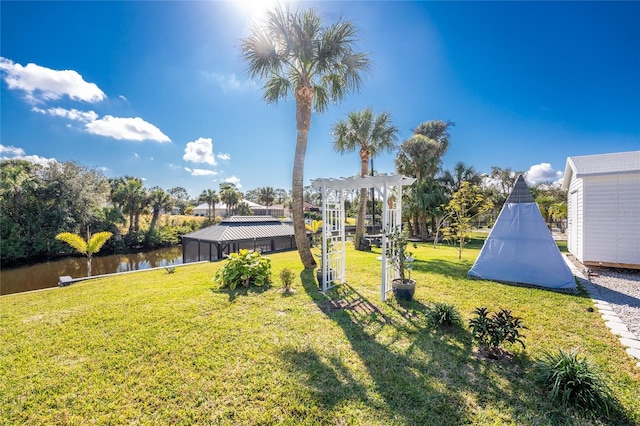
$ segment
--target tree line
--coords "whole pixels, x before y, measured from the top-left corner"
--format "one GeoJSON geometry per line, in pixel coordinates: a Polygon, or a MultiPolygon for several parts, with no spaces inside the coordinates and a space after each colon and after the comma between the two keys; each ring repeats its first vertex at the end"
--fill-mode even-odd
{"type": "MultiPolygon", "coordinates": [[[[99,170],[91,169],[74,162],[54,162],[44,166],[23,160],[10,159],[0,161],[0,256],[2,267],[29,261],[41,260],[71,253],[70,247],[54,237],[61,233],[77,234],[88,241],[91,236],[101,232],[110,232],[112,236],[102,249],[101,254],[119,253],[179,244],[179,236],[220,220],[211,214],[204,220],[167,215],[160,221],[161,213],[171,213],[174,208],[176,213],[193,213],[193,207],[198,203],[206,202],[215,212],[215,203],[221,201],[227,205],[227,214],[251,214],[243,194],[231,183],[222,183],[218,192],[212,189],[204,190],[197,198],[192,198],[183,187],[175,187],[167,190],[157,187],[146,188],[140,178],[129,176],[107,178],[99,170]]],[[[285,190],[268,187],[249,191],[246,198],[269,205],[288,201],[288,194],[285,190]]]]}

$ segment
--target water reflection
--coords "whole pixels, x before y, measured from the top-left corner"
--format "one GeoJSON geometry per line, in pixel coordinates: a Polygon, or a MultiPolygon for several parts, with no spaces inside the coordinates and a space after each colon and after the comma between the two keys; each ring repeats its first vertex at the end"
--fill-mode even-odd
{"type": "MultiPolygon", "coordinates": [[[[16,268],[2,269],[0,273],[0,295],[35,290],[58,286],[58,277],[67,275],[73,278],[79,278],[87,276],[87,262],[85,257],[74,257],[60,260],[16,268]]],[[[94,257],[92,261],[92,275],[97,275],[138,270],[182,264],[182,246],[176,246],[147,252],[122,255],[124,254],[94,257]]]]}

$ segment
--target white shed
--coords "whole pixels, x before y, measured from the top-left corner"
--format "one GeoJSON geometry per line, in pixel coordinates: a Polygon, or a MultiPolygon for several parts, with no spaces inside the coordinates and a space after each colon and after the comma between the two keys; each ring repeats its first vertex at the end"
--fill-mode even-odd
{"type": "Polygon", "coordinates": [[[630,268],[640,269],[640,151],[569,157],[567,160],[562,188],[568,190],[568,250],[584,265],[630,268]]]}

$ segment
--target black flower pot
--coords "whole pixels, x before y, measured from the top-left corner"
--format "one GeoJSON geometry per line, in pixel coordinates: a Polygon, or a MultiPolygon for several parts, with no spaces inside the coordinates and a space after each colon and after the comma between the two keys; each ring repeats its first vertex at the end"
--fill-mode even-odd
{"type": "Polygon", "coordinates": [[[415,292],[416,281],[411,279],[394,279],[392,282],[392,290],[396,299],[401,300],[412,300],[415,292]]]}
{"type": "MultiPolygon", "coordinates": [[[[316,270],[316,275],[319,287],[322,288],[323,284],[323,277],[322,268],[320,268],[316,270]]],[[[331,284],[335,279],[335,272],[331,267],[328,271],[329,284],[331,284]]]]}

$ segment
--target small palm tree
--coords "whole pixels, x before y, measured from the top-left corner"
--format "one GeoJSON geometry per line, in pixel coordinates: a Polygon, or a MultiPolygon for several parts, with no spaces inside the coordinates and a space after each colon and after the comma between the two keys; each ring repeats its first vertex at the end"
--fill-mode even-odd
{"type": "Polygon", "coordinates": [[[209,220],[211,221],[215,215],[215,205],[219,200],[218,195],[215,190],[211,189],[206,189],[202,191],[199,197],[199,201],[206,202],[208,204],[209,220]],[[213,215],[211,214],[213,210],[213,215]]]}
{"type": "MultiPolygon", "coordinates": [[[[334,141],[333,146],[335,151],[342,154],[359,149],[361,171],[360,176],[367,176],[369,159],[381,152],[392,151],[396,146],[398,128],[391,124],[391,117],[389,113],[384,112],[376,116],[370,108],[359,111],[350,112],[346,120],[338,121],[333,128],[334,141]]],[[[360,188],[359,206],[356,227],[355,239],[356,249],[363,250],[365,224],[366,202],[367,188],[360,188]]]]}
{"type": "Polygon", "coordinates": [[[295,238],[301,260],[305,268],[312,268],[316,266],[306,235],[304,218],[303,181],[304,164],[312,111],[323,112],[330,103],[341,101],[349,91],[361,87],[362,73],[370,68],[367,54],[354,52],[357,29],[350,21],[339,21],[332,25],[326,26],[314,10],[291,12],[286,5],[278,5],[268,12],[262,25],[253,26],[250,36],[243,40],[241,46],[241,57],[247,64],[249,76],[267,80],[263,86],[265,102],[271,103],[287,98],[293,93],[296,105],[296,120],[297,138],[293,164],[292,183],[292,208],[295,238]]]}
{"type": "Polygon", "coordinates": [[[270,187],[263,187],[265,188],[260,188],[258,197],[258,201],[263,204],[264,204],[267,209],[267,214],[269,214],[269,207],[272,206],[275,200],[276,196],[274,188],[270,187]]]}
{"type": "Polygon", "coordinates": [[[113,233],[104,231],[97,233],[92,236],[86,242],[81,236],[68,232],[59,233],[55,238],[68,244],[82,254],[87,255],[87,264],[88,276],[91,276],[91,263],[92,255],[98,252],[102,247],[111,237],[113,233]]]}

